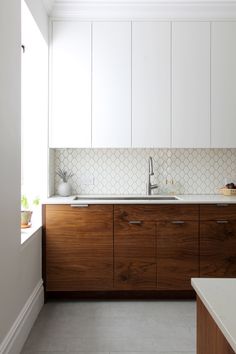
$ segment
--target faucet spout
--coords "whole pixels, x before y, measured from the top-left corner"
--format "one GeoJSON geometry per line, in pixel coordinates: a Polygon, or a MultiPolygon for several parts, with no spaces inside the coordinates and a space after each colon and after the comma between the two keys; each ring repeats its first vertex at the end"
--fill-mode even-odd
{"type": "Polygon", "coordinates": [[[149,175],[154,175],[153,168],[153,160],[151,156],[149,158],[149,175]]]}
{"type": "Polygon", "coordinates": [[[152,190],[156,189],[157,187],[158,189],[158,185],[156,184],[152,184],[151,181],[151,176],[154,176],[153,164],[153,160],[151,156],[150,155],[148,162],[149,168],[148,181],[147,190],[147,194],[150,195],[152,194],[152,190]]]}

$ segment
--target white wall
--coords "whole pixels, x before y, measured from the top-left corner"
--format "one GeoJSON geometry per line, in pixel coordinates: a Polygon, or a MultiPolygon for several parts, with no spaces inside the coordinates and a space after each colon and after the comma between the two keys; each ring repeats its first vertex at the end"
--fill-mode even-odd
{"type": "MultiPolygon", "coordinates": [[[[0,197],[0,304],[0,352],[2,353],[1,345],[6,341],[6,337],[36,286],[41,281],[41,231],[22,246],[20,234],[20,187],[21,183],[20,164],[20,144],[21,82],[20,78],[21,66],[21,45],[20,0],[0,0],[0,41],[1,45],[0,54],[0,197]]],[[[15,348],[11,353],[17,353],[22,348],[15,348]]]]}
{"type": "Polygon", "coordinates": [[[0,223],[1,227],[0,246],[0,316],[1,320],[0,331],[0,340],[3,339],[19,312],[22,304],[19,296],[17,292],[20,287],[19,281],[20,231],[19,224],[20,226],[20,49],[20,2],[17,0],[2,0],[0,3],[0,40],[2,47],[0,58],[0,121],[1,125],[0,134],[0,164],[1,168],[0,179],[0,223]]]}
{"type": "Polygon", "coordinates": [[[37,23],[40,30],[47,43],[48,41],[48,18],[46,15],[46,11],[41,0],[25,0],[25,1],[29,8],[34,18],[37,23]]]}

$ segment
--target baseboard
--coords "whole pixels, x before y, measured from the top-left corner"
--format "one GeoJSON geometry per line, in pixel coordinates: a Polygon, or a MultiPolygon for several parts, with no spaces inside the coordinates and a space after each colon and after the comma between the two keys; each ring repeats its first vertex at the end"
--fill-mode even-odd
{"type": "Polygon", "coordinates": [[[16,320],[8,333],[0,345],[0,354],[19,354],[21,351],[31,329],[43,305],[44,301],[44,294],[43,283],[41,279],[40,281],[36,286],[16,320]]]}

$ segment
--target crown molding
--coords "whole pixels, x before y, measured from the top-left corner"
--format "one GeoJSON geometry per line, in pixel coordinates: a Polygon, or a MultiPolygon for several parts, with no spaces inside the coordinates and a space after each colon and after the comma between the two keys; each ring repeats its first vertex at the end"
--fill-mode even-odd
{"type": "MultiPolygon", "coordinates": [[[[91,19],[174,19],[217,19],[236,19],[236,0],[230,0],[226,1],[218,0],[152,0],[145,1],[135,0],[112,0],[108,1],[94,0],[55,0],[51,12],[51,18],[68,18],[91,19]]],[[[52,0],[43,0],[47,2],[52,2],[52,0]]]]}
{"type": "Polygon", "coordinates": [[[52,15],[51,14],[53,8],[54,0],[42,0],[43,5],[48,15],[52,15]]]}
{"type": "Polygon", "coordinates": [[[66,6],[69,5],[75,5],[88,4],[92,5],[99,4],[108,4],[106,5],[113,4],[118,4],[118,5],[122,4],[127,5],[131,4],[135,5],[140,4],[148,4],[146,5],[155,4],[162,4],[164,5],[169,4],[173,5],[174,4],[190,4],[188,5],[195,4],[206,4],[211,5],[218,4],[227,5],[232,4],[236,4],[236,0],[182,0],[146,0],[148,1],[142,0],[46,0],[44,1],[49,1],[54,3],[55,5],[56,6],[61,4],[66,6]]]}

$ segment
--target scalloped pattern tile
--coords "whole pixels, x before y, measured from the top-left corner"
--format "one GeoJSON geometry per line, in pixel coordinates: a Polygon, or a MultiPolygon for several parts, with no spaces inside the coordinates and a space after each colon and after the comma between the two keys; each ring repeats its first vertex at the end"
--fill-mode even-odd
{"type": "MultiPolygon", "coordinates": [[[[153,156],[155,176],[153,178],[153,182],[159,185],[158,193],[199,194],[215,194],[224,183],[225,178],[236,182],[236,149],[55,149],[54,172],[59,167],[75,173],[71,180],[73,194],[146,194],[146,186],[148,174],[148,157],[153,156]]],[[[61,179],[55,173],[54,179],[55,183],[55,194],[61,179]]]]}

